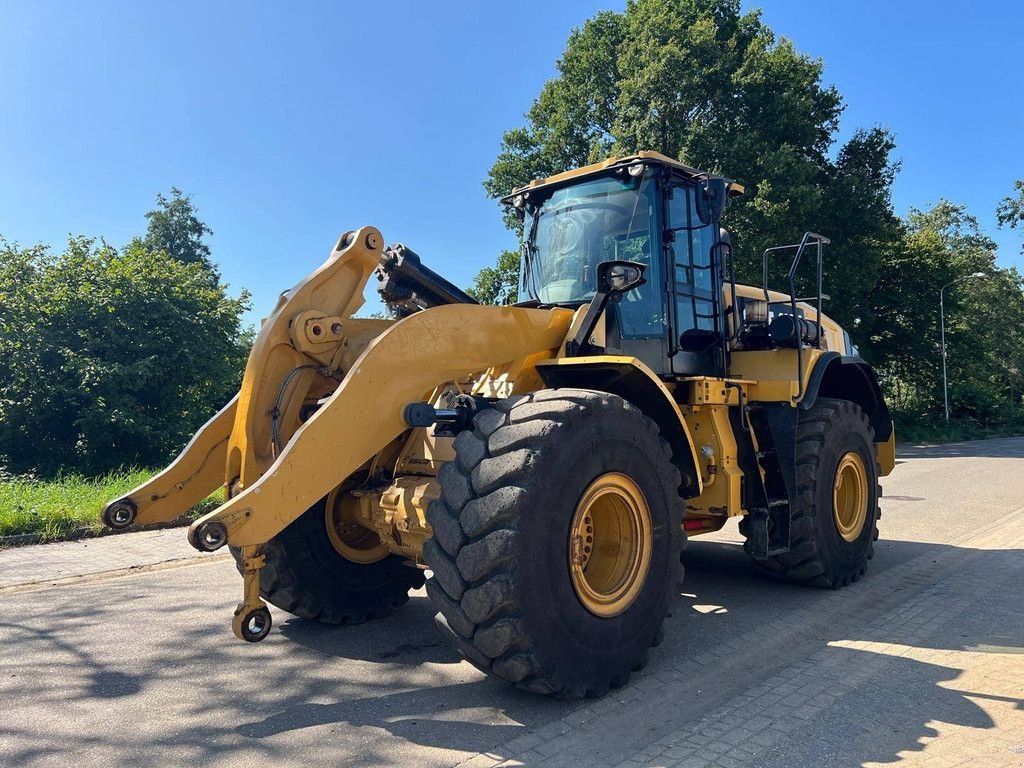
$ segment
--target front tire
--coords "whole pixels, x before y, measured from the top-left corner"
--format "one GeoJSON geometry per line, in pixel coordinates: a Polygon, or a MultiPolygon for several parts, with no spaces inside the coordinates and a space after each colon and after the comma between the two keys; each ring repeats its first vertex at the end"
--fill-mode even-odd
{"type": "Polygon", "coordinates": [[[424,547],[424,559],[434,574],[427,582],[427,593],[440,614],[438,621],[467,659],[484,672],[527,690],[569,698],[600,695],[627,682],[631,672],[645,664],[649,647],[659,642],[669,602],[677,588],[682,541],[680,475],[671,462],[671,449],[659,435],[657,426],[634,406],[615,395],[590,390],[556,389],[506,399],[475,416],[473,429],[460,433],[455,442],[456,458],[438,473],[443,495],[429,507],[427,515],[435,535],[424,547]]]}

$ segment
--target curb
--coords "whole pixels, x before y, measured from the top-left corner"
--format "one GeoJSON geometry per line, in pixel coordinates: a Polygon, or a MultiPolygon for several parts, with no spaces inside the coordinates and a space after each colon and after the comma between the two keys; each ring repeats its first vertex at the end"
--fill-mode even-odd
{"type": "Polygon", "coordinates": [[[139,532],[147,530],[156,530],[189,526],[195,521],[192,517],[183,516],[169,522],[149,525],[134,525],[122,530],[113,530],[105,527],[99,528],[80,527],[72,530],[56,538],[48,539],[41,533],[32,533],[0,536],[0,549],[39,544],[47,544],[139,532]]]}

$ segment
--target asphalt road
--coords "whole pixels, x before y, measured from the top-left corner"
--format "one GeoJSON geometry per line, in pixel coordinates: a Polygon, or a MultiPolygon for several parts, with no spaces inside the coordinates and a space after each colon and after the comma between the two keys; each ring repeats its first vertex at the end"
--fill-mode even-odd
{"type": "Polygon", "coordinates": [[[510,758],[527,765],[763,765],[767,766],[905,764],[1024,765],[1024,561],[1017,541],[1024,541],[1024,437],[901,451],[897,469],[883,483],[881,534],[866,580],[840,592],[800,588],[764,579],[750,569],[733,525],[712,539],[692,540],[686,555],[687,573],[663,643],[631,686],[602,702],[566,703],[522,693],[487,679],[457,657],[435,630],[429,603],[422,592],[388,619],[354,627],[328,628],[275,614],[276,628],[261,645],[240,644],[230,633],[230,611],[239,598],[240,581],[230,561],[201,558],[174,568],[25,589],[0,589],[0,766],[405,766],[489,766],[510,758]]]}

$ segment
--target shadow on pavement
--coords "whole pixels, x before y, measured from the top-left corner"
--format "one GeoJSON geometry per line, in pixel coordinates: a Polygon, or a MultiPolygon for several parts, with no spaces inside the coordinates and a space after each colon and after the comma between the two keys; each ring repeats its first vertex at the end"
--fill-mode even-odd
{"type": "MultiPolygon", "coordinates": [[[[486,724],[458,720],[458,710],[471,706],[488,705],[480,696],[480,681],[446,686],[442,688],[424,688],[327,704],[301,704],[271,715],[263,720],[239,725],[236,732],[247,737],[260,739],[296,729],[328,724],[343,723],[348,725],[385,727],[392,735],[421,744],[466,751],[479,751],[482,744],[492,745],[515,738],[522,726],[511,720],[506,724],[486,724]]],[[[507,692],[497,694],[496,699],[508,699],[507,692]]]]}
{"type": "MultiPolygon", "coordinates": [[[[1024,654],[1024,614],[1019,605],[1024,578],[1019,578],[1024,550],[960,550],[951,546],[892,540],[880,541],[866,579],[848,588],[853,592],[875,588],[878,582],[887,582],[890,567],[919,558],[925,563],[936,563],[949,552],[966,555],[947,567],[969,569],[971,574],[993,584],[1005,583],[1007,574],[1016,574],[1020,586],[987,594],[960,617],[952,616],[947,631],[931,633],[925,641],[912,644],[906,656],[885,656],[883,669],[814,717],[798,737],[759,755],[755,764],[767,768],[789,768],[800,765],[859,766],[866,763],[901,761],[899,753],[924,749],[923,741],[939,734],[932,722],[989,730],[997,725],[982,707],[967,697],[1007,702],[1024,711],[1024,698],[995,695],[982,691],[960,691],[954,683],[965,671],[958,667],[912,659],[913,652],[990,650],[999,653],[1024,654]]],[[[753,575],[739,544],[693,543],[687,553],[687,578],[683,597],[691,603],[682,630],[701,637],[694,653],[755,629],[760,624],[812,604],[826,608],[833,591],[810,589],[753,575]]],[[[808,657],[825,649],[824,663],[854,673],[865,664],[878,664],[880,652],[842,647],[843,642],[901,643],[899,628],[861,626],[853,631],[825,626],[816,632],[811,628],[802,643],[808,657]]],[[[784,701],[767,716],[785,718],[799,705],[784,701]]],[[[1024,690],[1024,658],[1014,667],[1021,680],[1016,690],[1024,690]]],[[[939,570],[938,578],[949,576],[948,570],[939,570]]],[[[907,587],[896,584],[891,595],[907,587]]]]}
{"type": "Polygon", "coordinates": [[[456,664],[462,662],[462,656],[435,630],[433,618],[436,612],[425,597],[413,595],[407,604],[386,618],[354,626],[331,626],[318,624],[278,613],[284,620],[279,631],[291,641],[315,653],[331,657],[416,666],[426,662],[456,664]]]}
{"type": "MultiPolygon", "coordinates": [[[[430,603],[420,596],[385,620],[354,627],[328,628],[287,619],[267,642],[254,648],[234,641],[227,630],[210,630],[213,622],[186,626],[196,609],[223,619],[222,597],[197,591],[194,601],[160,608],[164,627],[152,627],[152,604],[163,599],[158,582],[105,581],[100,595],[66,594],[40,612],[15,619],[9,611],[0,617],[0,698],[45,707],[52,717],[46,721],[9,720],[0,724],[0,765],[19,767],[50,759],[67,764],[78,753],[94,755],[101,765],[208,764],[229,758],[302,760],[298,748],[329,764],[407,764],[410,745],[471,753],[496,750],[512,738],[562,717],[582,705],[539,698],[488,680],[457,658],[433,627],[430,603]],[[105,630],[85,643],[83,632],[89,628],[105,630]],[[152,717],[142,729],[135,719],[152,717]]],[[[825,627],[807,632],[784,654],[729,668],[729,643],[755,637],[764,624],[806,609],[827,610],[836,593],[777,582],[754,573],[739,545],[695,542],[686,552],[687,578],[668,624],[665,642],[654,651],[645,676],[667,671],[675,659],[711,653],[721,657],[723,696],[732,697],[780,669],[821,652],[843,669],[856,670],[878,654],[833,645],[842,641],[895,642],[885,625],[851,634],[825,627]]],[[[920,749],[920,740],[934,734],[933,721],[986,730],[995,725],[983,708],[949,686],[962,672],[956,667],[893,656],[880,672],[824,709],[777,754],[770,751],[758,756],[757,765],[786,767],[806,763],[840,765],[895,761],[900,751],[920,749]]],[[[1024,629],[1018,590],[994,592],[951,631],[928,638],[927,647],[956,651],[1021,645],[1024,629]]],[[[849,588],[853,593],[886,584],[888,568],[918,558],[926,564],[955,548],[890,540],[880,547],[866,580],[849,588]]],[[[949,566],[1005,583],[1007,572],[1020,573],[1021,550],[964,550],[949,566]]],[[[684,728],[714,711],[687,696],[686,680],[676,683],[681,696],[666,702],[658,714],[684,728]]],[[[418,765],[450,765],[450,754],[417,755],[418,765]]],[[[645,735],[633,730],[620,748],[641,749],[645,735]]],[[[785,719],[793,705],[778,703],[766,716],[785,719]]]]}
{"type": "Polygon", "coordinates": [[[926,458],[1024,458],[1024,438],[1018,437],[993,438],[938,445],[897,445],[896,455],[898,460],[926,458]]]}

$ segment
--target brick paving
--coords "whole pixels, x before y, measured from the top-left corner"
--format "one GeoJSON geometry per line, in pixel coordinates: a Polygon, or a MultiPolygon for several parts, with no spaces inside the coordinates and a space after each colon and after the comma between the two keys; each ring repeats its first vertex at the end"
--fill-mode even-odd
{"type": "Polygon", "coordinates": [[[142,567],[175,561],[190,560],[205,556],[187,543],[184,527],[106,536],[65,542],[0,549],[0,589],[142,567]]]}
{"type": "Polygon", "coordinates": [[[727,644],[721,653],[761,660],[761,679],[721,680],[714,653],[679,660],[602,700],[581,706],[565,717],[461,763],[459,768],[602,766],[610,768],[739,768],[745,766],[785,768],[796,765],[873,766],[894,763],[940,768],[1024,766],[1024,508],[938,554],[926,553],[887,572],[884,581],[869,580],[837,593],[823,593],[783,621],[771,622],[727,644]]]}
{"type": "MultiPolygon", "coordinates": [[[[629,686],[601,700],[585,702],[534,728],[516,728],[521,734],[459,763],[460,768],[591,766],[609,768],[856,766],[871,768],[897,763],[928,768],[1005,768],[1024,764],[1024,507],[839,592],[803,591],[799,607],[700,653],[688,654],[684,637],[677,653],[664,654],[629,686]]],[[[188,565],[202,558],[228,558],[225,554],[201,555],[188,545],[182,528],[0,551],[0,590],[38,589],[34,585],[164,564],[188,565]]]]}

